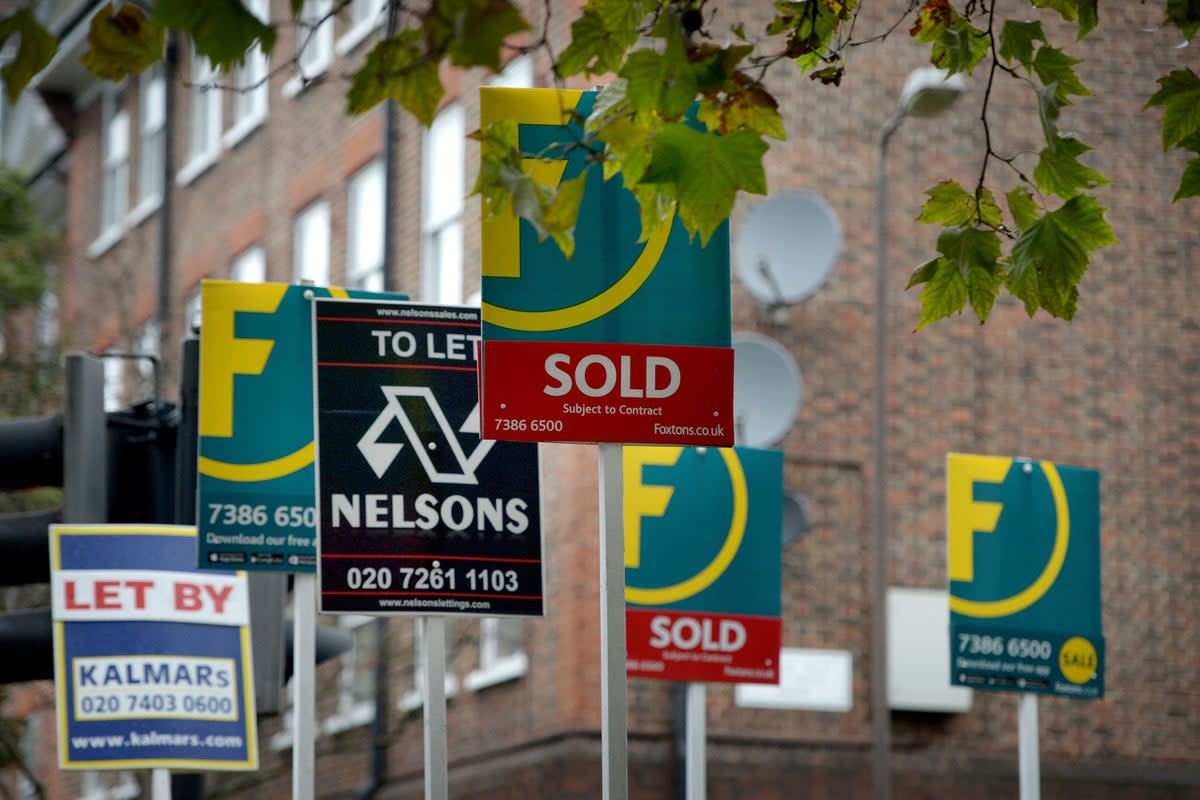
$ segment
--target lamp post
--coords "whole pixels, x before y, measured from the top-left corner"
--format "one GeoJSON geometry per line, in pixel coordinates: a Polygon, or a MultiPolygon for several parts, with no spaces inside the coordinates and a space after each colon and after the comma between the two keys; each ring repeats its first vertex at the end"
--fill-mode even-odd
{"type": "Polygon", "coordinates": [[[949,76],[942,70],[932,67],[921,67],[910,72],[901,92],[896,111],[883,127],[879,142],[879,170],[877,184],[874,375],[872,434],[872,462],[873,466],[871,519],[873,559],[871,580],[873,609],[871,699],[872,712],[873,787],[875,800],[890,800],[890,715],[887,680],[887,630],[886,597],[888,561],[887,556],[887,529],[886,471],[887,463],[886,432],[887,261],[886,256],[887,226],[887,180],[886,163],[887,147],[892,136],[906,117],[934,116],[948,109],[965,90],[965,82],[960,74],[949,76]]]}

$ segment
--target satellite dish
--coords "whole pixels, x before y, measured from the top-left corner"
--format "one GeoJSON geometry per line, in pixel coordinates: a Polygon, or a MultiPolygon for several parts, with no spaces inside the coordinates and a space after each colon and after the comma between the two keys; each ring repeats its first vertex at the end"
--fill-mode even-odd
{"type": "Polygon", "coordinates": [[[792,304],[811,296],[828,279],[840,255],[843,240],[840,224],[834,210],[818,195],[804,190],[769,197],[751,210],[739,227],[734,244],[737,277],[748,292],[770,309],[792,304]]]}
{"type": "Polygon", "coordinates": [[[809,504],[805,496],[797,492],[784,491],[782,498],[782,544],[785,548],[792,542],[811,529],[809,509],[809,504]]]}
{"type": "Polygon", "coordinates": [[[742,333],[732,336],[735,358],[734,395],[735,437],[739,443],[751,447],[771,446],[782,440],[790,429],[801,407],[802,395],[801,374],[790,352],[776,340],[756,333],[742,333]]]}

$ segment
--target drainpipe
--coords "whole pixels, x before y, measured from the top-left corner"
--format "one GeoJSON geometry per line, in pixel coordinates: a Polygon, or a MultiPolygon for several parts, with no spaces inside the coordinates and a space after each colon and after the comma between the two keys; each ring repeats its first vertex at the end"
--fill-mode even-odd
{"type": "Polygon", "coordinates": [[[175,108],[173,90],[177,57],[177,42],[175,34],[167,30],[163,65],[164,87],[163,164],[161,198],[159,212],[158,245],[158,295],[157,318],[159,326],[160,350],[167,344],[170,327],[171,295],[172,291],[171,260],[172,199],[173,171],[172,153],[174,140],[175,108]]]}
{"type": "MultiPolygon", "coordinates": [[[[375,620],[376,660],[374,679],[375,687],[375,710],[371,732],[373,746],[368,778],[355,794],[356,800],[371,800],[387,781],[387,752],[389,744],[388,728],[390,705],[388,686],[389,661],[388,656],[388,617],[380,617],[375,620]]],[[[384,196],[384,217],[382,251],[383,291],[395,291],[396,283],[393,273],[394,225],[397,191],[395,176],[395,141],[397,133],[395,100],[384,101],[383,144],[384,196]]],[[[397,17],[396,4],[388,2],[384,38],[392,39],[397,33],[397,17]]]]}

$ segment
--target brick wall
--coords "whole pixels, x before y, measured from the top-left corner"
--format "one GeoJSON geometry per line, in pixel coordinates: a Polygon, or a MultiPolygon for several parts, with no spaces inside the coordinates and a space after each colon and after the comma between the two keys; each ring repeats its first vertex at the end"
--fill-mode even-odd
{"type": "MultiPolygon", "coordinates": [[[[1077,46],[1071,29],[1046,22],[1051,38],[1085,60],[1080,76],[1097,94],[1064,110],[1061,125],[1100,149],[1094,164],[1115,182],[1099,193],[1122,243],[1100,252],[1082,285],[1078,320],[1027,319],[1018,302],[1001,300],[986,327],[961,316],[915,334],[916,294],[902,291],[910,269],[931,255],[936,232],[913,223],[927,187],[947,176],[973,186],[984,145],[978,119],[985,75],[974,75],[967,96],[943,118],[906,120],[890,146],[888,421],[891,586],[945,587],[944,460],[948,451],[1027,456],[1096,467],[1101,471],[1104,624],[1108,644],[1107,697],[1097,702],[1042,699],[1040,735],[1044,796],[1114,798],[1200,797],[1200,697],[1194,685],[1200,654],[1200,548],[1193,533],[1200,519],[1200,341],[1196,277],[1200,204],[1169,205],[1182,160],[1160,152],[1156,116],[1140,111],[1159,74],[1190,59],[1173,34],[1158,30],[1154,4],[1104,4],[1101,29],[1077,46]]],[[[824,87],[778,70],[771,77],[790,135],[767,155],[770,191],[819,191],[841,219],[846,244],[834,274],[818,294],[786,310],[781,325],[769,321],[734,281],[735,330],[759,330],[786,345],[804,373],[805,404],[786,441],[786,487],[803,492],[811,502],[812,530],[783,551],[784,645],[848,650],[853,656],[853,707],[847,714],[739,709],[730,686],[708,687],[709,795],[715,798],[868,797],[870,781],[869,473],[878,137],[908,71],[921,62],[902,27],[884,41],[851,50],[842,87],[824,87]]],[[[529,674],[513,682],[450,699],[451,795],[458,798],[593,798],[598,796],[600,703],[596,448],[548,445],[544,448],[547,615],[526,625],[529,674]]],[[[339,60],[324,78],[291,100],[280,95],[285,73],[272,77],[268,121],[186,187],[174,186],[174,307],[201,277],[225,277],[231,257],[255,240],[266,248],[269,280],[291,279],[293,215],[317,196],[331,202],[333,278],[344,274],[346,178],[382,148],[382,113],[344,116],[345,63],[339,60]]],[[[96,260],[83,254],[96,234],[99,101],[83,109],[71,159],[69,257],[64,260],[64,328],[74,345],[103,347],[154,312],[157,217],[149,218],[96,260]]],[[[1012,797],[1016,788],[1016,697],[977,691],[969,714],[893,714],[893,789],[897,798],[1012,797]]],[[[665,683],[630,681],[631,795],[641,798],[676,797],[670,689],[665,683]]],[[[402,113],[397,135],[394,276],[398,289],[419,295],[421,129],[402,113]]],[[[369,741],[361,729],[319,740],[318,797],[346,797],[367,778],[369,741]]],[[[1036,146],[1038,130],[1025,89],[999,77],[993,96],[992,136],[1003,153],[1036,146]]],[[[393,709],[387,799],[421,796],[420,722],[393,709]]],[[[263,750],[263,773],[209,779],[215,797],[277,798],[289,791],[288,754],[263,750]]],[[[392,622],[393,702],[411,683],[410,624],[392,622]]],[[[477,201],[468,201],[465,251],[468,294],[479,285],[477,201]]],[[[859,19],[856,36],[884,29],[906,3],[871,3],[859,19]]],[[[470,130],[477,124],[477,73],[456,77],[470,130]]],[[[173,156],[179,165],[186,151],[187,92],[176,86],[181,129],[173,156]]],[[[552,38],[562,42],[572,13],[553,4],[552,38]]],[[[767,6],[739,5],[748,30],[761,26],[767,6]]],[[[476,654],[468,641],[449,668],[461,678],[476,654]]],[[[733,236],[747,213],[761,198],[747,197],[735,209],[733,236]]],[[[995,162],[988,173],[1004,189],[1013,182],[995,162]]],[[[479,158],[468,146],[468,189],[479,158]]],[[[285,28],[276,52],[291,51],[285,28]]]]}

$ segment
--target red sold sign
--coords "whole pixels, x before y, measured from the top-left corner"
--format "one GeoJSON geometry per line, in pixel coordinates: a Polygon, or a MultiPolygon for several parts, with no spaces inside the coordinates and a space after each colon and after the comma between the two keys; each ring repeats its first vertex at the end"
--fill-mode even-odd
{"type": "Polygon", "coordinates": [[[732,440],[732,389],[727,380],[733,369],[733,350],[724,348],[598,343],[507,341],[485,341],[484,350],[485,367],[503,375],[503,381],[490,381],[484,399],[485,438],[531,441],[617,441],[645,444],[683,444],[719,446],[732,440]]]}

